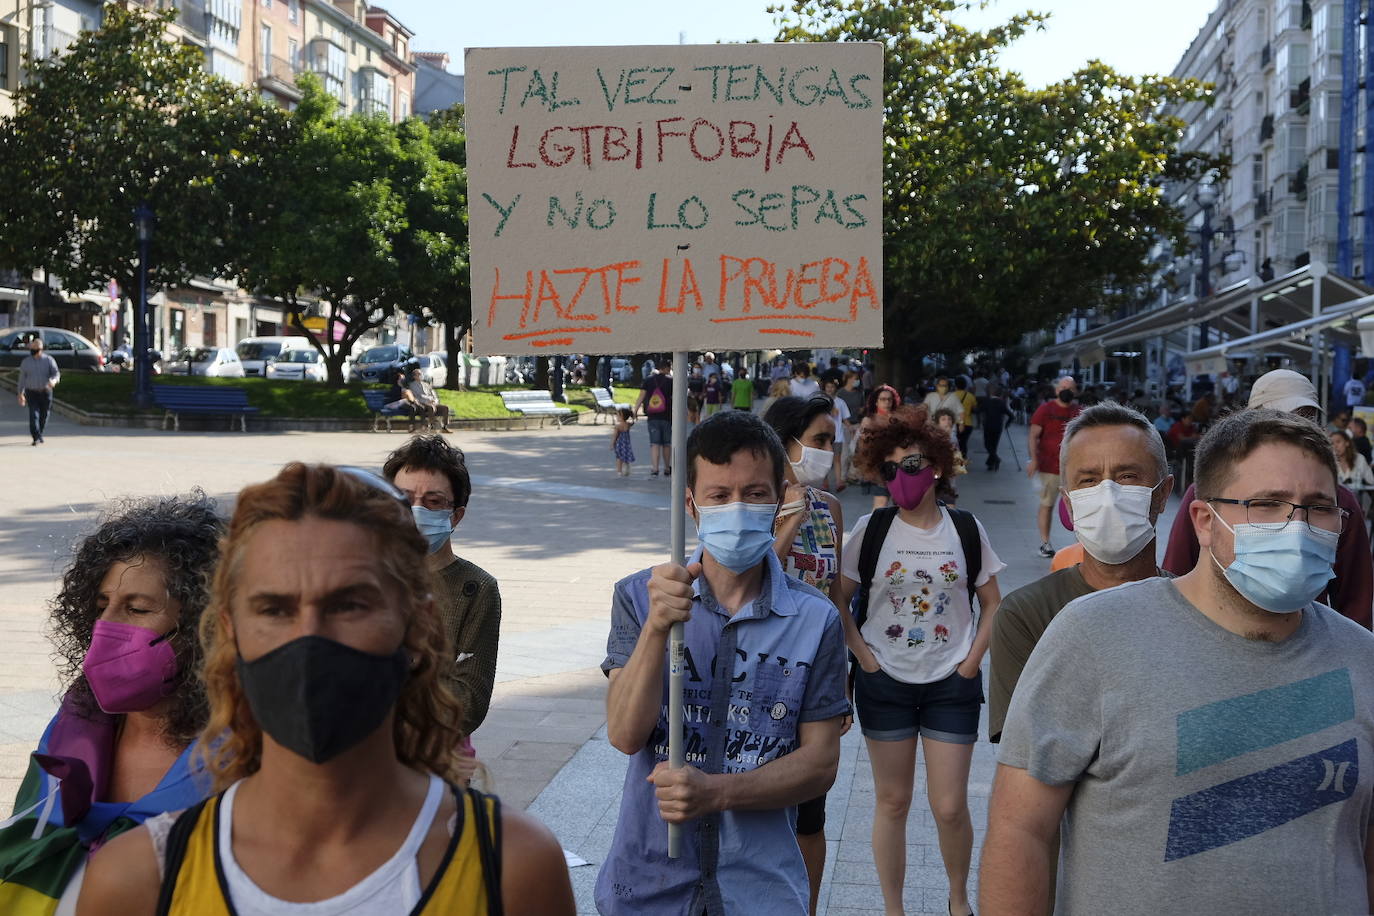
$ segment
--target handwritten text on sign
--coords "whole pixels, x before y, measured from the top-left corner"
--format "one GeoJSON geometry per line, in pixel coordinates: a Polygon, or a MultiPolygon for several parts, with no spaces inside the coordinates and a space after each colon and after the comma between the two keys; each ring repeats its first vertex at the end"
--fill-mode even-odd
{"type": "Polygon", "coordinates": [[[474,324],[478,348],[487,353],[611,353],[723,347],[739,349],[881,344],[881,246],[882,56],[876,43],[583,48],[469,49],[466,56],[469,198],[474,324]]]}

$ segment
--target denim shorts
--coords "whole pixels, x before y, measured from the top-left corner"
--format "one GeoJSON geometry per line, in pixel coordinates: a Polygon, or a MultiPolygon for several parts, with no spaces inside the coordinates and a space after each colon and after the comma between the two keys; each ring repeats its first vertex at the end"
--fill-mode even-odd
{"type": "Polygon", "coordinates": [[[981,705],[984,701],[981,670],[975,678],[964,678],[956,670],[942,680],[925,684],[909,684],[896,680],[880,670],[871,674],[859,668],[855,673],[854,698],[858,720],[864,737],[878,741],[898,741],[912,738],[919,734],[927,739],[958,744],[974,744],[977,740],[981,705]]]}
{"type": "Polygon", "coordinates": [[[651,416],[647,420],[650,445],[669,446],[671,442],[671,420],[651,416]]]}

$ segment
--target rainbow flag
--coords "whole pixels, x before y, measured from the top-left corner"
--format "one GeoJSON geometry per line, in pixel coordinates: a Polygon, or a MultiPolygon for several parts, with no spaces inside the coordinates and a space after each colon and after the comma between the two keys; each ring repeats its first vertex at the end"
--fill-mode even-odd
{"type": "Polygon", "coordinates": [[[78,712],[69,696],[47,727],[22,782],[11,818],[0,823],[0,912],[10,916],[52,916],[65,888],[88,856],[108,840],[158,814],[189,807],[209,795],[209,780],[192,764],[194,745],[182,753],[152,792],[128,804],[97,801],[106,793],[112,761],[117,718],[100,712],[78,712]]]}

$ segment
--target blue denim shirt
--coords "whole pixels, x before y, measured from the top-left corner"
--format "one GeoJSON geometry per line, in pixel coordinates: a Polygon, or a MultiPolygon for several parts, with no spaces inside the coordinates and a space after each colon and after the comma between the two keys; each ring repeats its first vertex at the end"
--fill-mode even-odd
{"type": "MultiPolygon", "coordinates": [[[[798,748],[800,724],[848,714],[845,690],[845,646],[837,609],[818,590],[786,575],[772,550],[767,555],[762,595],[732,616],[716,603],[704,578],[696,579],[693,612],[685,627],[684,733],[687,763],[711,774],[744,772],[760,767],[798,748]]],[[[606,916],[719,916],[726,914],[805,914],[810,903],[807,876],[794,831],[794,807],[760,811],[730,810],[684,823],[681,858],[667,859],[667,827],[658,812],[653,786],[646,778],[667,755],[668,664],[666,658],[660,717],[645,747],[632,757],[626,777],[615,837],[596,884],[597,910],[606,916]]],[[[651,574],[647,569],[618,582],[615,588],[605,672],[626,665],[650,611],[647,586],[651,574]]]]}

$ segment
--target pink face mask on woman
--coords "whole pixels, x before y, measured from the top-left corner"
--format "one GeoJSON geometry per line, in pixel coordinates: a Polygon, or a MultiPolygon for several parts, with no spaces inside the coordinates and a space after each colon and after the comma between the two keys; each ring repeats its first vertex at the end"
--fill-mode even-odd
{"type": "Polygon", "coordinates": [[[910,512],[918,506],[936,480],[934,468],[928,466],[915,475],[899,470],[893,479],[886,485],[895,505],[910,512]]]}
{"type": "Polygon", "coordinates": [[[83,672],[100,708],[109,715],[146,710],[171,693],[179,665],[174,651],[166,637],[148,628],[111,621],[97,620],[94,626],[92,641],[83,661],[83,672]]]}

